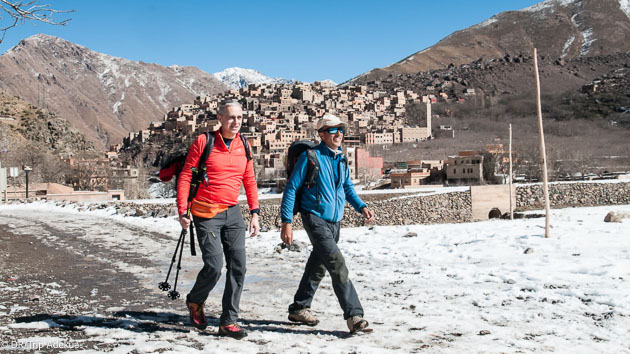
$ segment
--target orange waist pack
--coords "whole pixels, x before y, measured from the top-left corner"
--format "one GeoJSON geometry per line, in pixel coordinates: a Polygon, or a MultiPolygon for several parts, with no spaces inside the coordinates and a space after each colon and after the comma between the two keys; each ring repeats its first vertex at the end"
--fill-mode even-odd
{"type": "Polygon", "coordinates": [[[198,217],[210,219],[222,212],[227,210],[229,206],[228,205],[208,203],[199,201],[195,199],[192,203],[191,210],[192,214],[198,217]]]}

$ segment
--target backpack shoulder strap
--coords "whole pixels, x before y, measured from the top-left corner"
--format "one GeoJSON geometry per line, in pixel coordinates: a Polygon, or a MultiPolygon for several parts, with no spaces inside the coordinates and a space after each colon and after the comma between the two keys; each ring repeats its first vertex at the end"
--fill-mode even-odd
{"type": "Polygon", "coordinates": [[[307,172],[304,184],[307,188],[317,183],[318,176],[319,172],[319,161],[316,154],[315,150],[311,148],[306,150],[307,156],[307,172]]]}
{"type": "Polygon", "coordinates": [[[209,155],[213,148],[214,144],[214,135],[210,132],[205,133],[206,138],[206,142],[203,150],[199,160],[197,168],[193,168],[193,173],[191,181],[190,190],[188,200],[189,204],[194,199],[201,183],[207,184],[206,161],[209,155]]]}
{"type": "Polygon", "coordinates": [[[251,150],[247,140],[244,136],[239,133],[239,135],[244,146],[246,154],[247,160],[252,160],[251,150]]]}
{"type": "Polygon", "coordinates": [[[206,160],[208,159],[209,155],[212,150],[214,145],[215,135],[209,132],[205,132],[206,138],[206,143],[199,162],[199,170],[201,171],[205,166],[206,160]]]}

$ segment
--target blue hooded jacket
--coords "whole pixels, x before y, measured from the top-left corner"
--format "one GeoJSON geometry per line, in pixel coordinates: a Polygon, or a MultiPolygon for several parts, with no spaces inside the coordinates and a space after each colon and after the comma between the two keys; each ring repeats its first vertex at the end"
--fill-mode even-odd
{"type": "MultiPolygon", "coordinates": [[[[336,154],[322,142],[314,148],[319,164],[319,172],[317,183],[307,188],[302,189],[300,210],[310,213],[330,222],[339,222],[343,218],[346,199],[359,214],[363,207],[367,206],[359,197],[354,188],[347,165],[341,160],[345,158],[339,148],[339,153],[336,154]]],[[[281,218],[282,222],[292,223],[293,211],[296,194],[303,186],[307,171],[307,155],[306,151],[298,157],[291,175],[288,180],[284,190],[281,207],[281,218]]]]}

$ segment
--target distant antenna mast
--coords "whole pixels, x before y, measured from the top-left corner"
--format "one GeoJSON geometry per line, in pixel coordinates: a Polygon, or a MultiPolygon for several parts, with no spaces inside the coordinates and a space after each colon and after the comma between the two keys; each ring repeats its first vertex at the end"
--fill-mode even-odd
{"type": "Polygon", "coordinates": [[[546,220],[545,225],[545,237],[549,238],[550,218],[550,207],[548,187],[547,162],[543,127],[541,103],[541,92],[537,56],[537,49],[534,47],[534,59],[535,75],[537,90],[537,104],[538,122],[540,141],[540,149],[542,160],[543,184],[543,188],[545,203],[546,220]]]}

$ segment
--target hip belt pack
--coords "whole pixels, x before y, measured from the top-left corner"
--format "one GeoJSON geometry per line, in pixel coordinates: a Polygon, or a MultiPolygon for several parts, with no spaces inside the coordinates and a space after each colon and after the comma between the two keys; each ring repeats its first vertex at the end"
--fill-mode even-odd
{"type": "Polygon", "coordinates": [[[228,209],[229,205],[208,203],[200,201],[195,199],[192,203],[191,208],[191,213],[198,217],[204,218],[208,218],[208,219],[212,218],[218,214],[228,209]]]}

